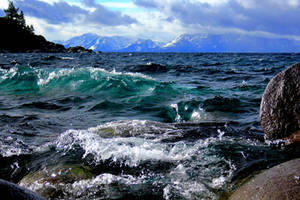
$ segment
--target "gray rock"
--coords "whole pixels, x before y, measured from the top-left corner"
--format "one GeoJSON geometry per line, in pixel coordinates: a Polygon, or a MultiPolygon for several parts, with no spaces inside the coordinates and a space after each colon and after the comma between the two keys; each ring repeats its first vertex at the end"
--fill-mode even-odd
{"type": "Polygon", "coordinates": [[[285,138],[291,135],[300,129],[300,62],[291,66],[285,70],[281,72],[272,79],[267,86],[263,95],[260,110],[260,117],[262,128],[264,132],[267,139],[280,139],[285,138]]]}
{"type": "Polygon", "coordinates": [[[20,186],[9,182],[4,180],[0,179],[0,189],[1,199],[12,200],[44,200],[44,198],[43,198],[32,191],[20,186]]]}
{"type": "Polygon", "coordinates": [[[296,159],[281,164],[265,171],[255,176],[249,181],[243,185],[230,196],[229,200],[279,200],[283,199],[298,200],[300,199],[300,159],[296,159]]]}

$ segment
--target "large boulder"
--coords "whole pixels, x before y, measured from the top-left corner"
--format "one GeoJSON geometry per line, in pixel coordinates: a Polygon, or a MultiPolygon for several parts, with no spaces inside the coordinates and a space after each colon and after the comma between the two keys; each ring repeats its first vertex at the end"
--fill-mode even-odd
{"type": "Polygon", "coordinates": [[[260,117],[262,128],[264,132],[267,139],[281,139],[289,137],[295,133],[300,130],[300,62],[291,66],[274,77],[269,83],[266,88],[262,98],[260,110],[260,117]]]}
{"type": "Polygon", "coordinates": [[[249,181],[238,189],[230,196],[229,200],[274,200],[287,199],[300,200],[300,159],[296,159],[281,164],[265,171],[255,176],[249,181]]]}

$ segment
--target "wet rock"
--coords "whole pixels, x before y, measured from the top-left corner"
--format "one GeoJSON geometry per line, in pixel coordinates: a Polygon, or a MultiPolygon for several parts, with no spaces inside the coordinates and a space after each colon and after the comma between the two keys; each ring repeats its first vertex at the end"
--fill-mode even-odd
{"type": "Polygon", "coordinates": [[[243,112],[240,108],[240,104],[241,104],[240,100],[235,98],[227,98],[220,96],[215,96],[214,98],[205,100],[203,104],[203,108],[207,111],[210,112],[214,111],[231,112],[243,112]]]}
{"type": "Polygon", "coordinates": [[[145,65],[138,65],[133,67],[135,68],[131,71],[140,72],[153,72],[151,73],[158,72],[167,72],[167,67],[156,63],[155,63],[150,62],[145,65]]]}
{"type": "Polygon", "coordinates": [[[238,189],[230,196],[229,200],[241,200],[239,199],[248,200],[267,200],[271,199],[275,200],[284,199],[291,199],[295,200],[300,199],[300,158],[293,160],[281,164],[265,171],[255,176],[249,181],[238,189]]]}
{"type": "Polygon", "coordinates": [[[261,103],[260,112],[260,117],[262,128],[265,134],[266,138],[271,139],[282,139],[287,137],[291,135],[300,130],[300,63],[298,63],[293,65],[287,69],[281,72],[272,79],[267,86],[263,95],[261,103]]]}
{"type": "Polygon", "coordinates": [[[287,144],[298,143],[300,142],[300,130],[290,135],[287,139],[288,139],[287,144]]]}
{"type": "Polygon", "coordinates": [[[100,125],[94,128],[90,128],[89,131],[96,133],[100,135],[105,138],[113,137],[117,136],[118,137],[133,137],[141,136],[139,137],[154,135],[163,135],[164,133],[175,134],[176,134],[177,129],[171,124],[167,124],[153,121],[143,120],[125,120],[121,121],[111,122],[101,125],[100,125]]]}
{"type": "Polygon", "coordinates": [[[44,198],[43,198],[37,194],[25,188],[1,179],[0,180],[0,187],[1,199],[3,198],[9,200],[44,200],[44,198]]]}
{"type": "Polygon", "coordinates": [[[36,192],[42,196],[50,199],[57,198],[62,198],[65,194],[65,188],[67,184],[71,184],[75,182],[75,181],[86,180],[90,179],[94,176],[89,168],[85,166],[79,165],[66,165],[64,166],[59,166],[47,167],[42,170],[31,173],[27,175],[21,180],[19,184],[36,192]]]}

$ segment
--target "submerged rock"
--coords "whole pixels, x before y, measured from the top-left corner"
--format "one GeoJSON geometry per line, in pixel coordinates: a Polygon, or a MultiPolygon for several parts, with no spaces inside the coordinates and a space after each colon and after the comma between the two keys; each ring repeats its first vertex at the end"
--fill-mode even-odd
{"type": "Polygon", "coordinates": [[[89,168],[85,166],[79,165],[66,165],[64,166],[59,166],[47,167],[42,170],[31,173],[27,175],[21,180],[19,184],[36,192],[44,197],[49,198],[60,198],[64,196],[66,184],[71,184],[75,182],[75,181],[86,180],[90,179],[94,176],[89,168]]]}
{"type": "Polygon", "coordinates": [[[240,106],[240,100],[235,98],[225,98],[221,96],[215,96],[214,98],[205,100],[203,104],[203,108],[207,111],[210,112],[214,111],[231,112],[244,112],[239,108],[240,106]]]}
{"type": "Polygon", "coordinates": [[[175,126],[171,124],[167,124],[159,122],[144,120],[124,120],[122,121],[110,122],[103,125],[100,125],[94,128],[90,128],[89,131],[96,133],[100,135],[105,138],[113,137],[117,136],[122,137],[134,137],[139,136],[156,135],[160,135],[168,133],[169,134],[176,134],[178,131],[175,126]]]}
{"type": "Polygon", "coordinates": [[[150,62],[145,65],[140,65],[134,66],[133,70],[131,71],[140,72],[157,72],[155,73],[160,72],[167,72],[167,67],[162,65],[150,62]]]}
{"type": "Polygon", "coordinates": [[[265,171],[255,176],[249,181],[238,189],[230,196],[229,200],[241,200],[239,199],[247,200],[254,199],[252,200],[274,199],[272,200],[287,199],[291,199],[295,200],[300,199],[300,159],[296,159],[281,164],[265,171]]]}
{"type": "Polygon", "coordinates": [[[297,63],[288,68],[277,75],[270,81],[266,88],[262,98],[260,110],[260,117],[262,128],[265,134],[266,138],[271,139],[282,139],[288,137],[296,132],[300,129],[300,63],[297,63]]]}
{"type": "Polygon", "coordinates": [[[2,198],[10,200],[43,200],[45,199],[32,191],[29,190],[25,188],[9,182],[4,180],[0,179],[0,191],[2,198]]]}

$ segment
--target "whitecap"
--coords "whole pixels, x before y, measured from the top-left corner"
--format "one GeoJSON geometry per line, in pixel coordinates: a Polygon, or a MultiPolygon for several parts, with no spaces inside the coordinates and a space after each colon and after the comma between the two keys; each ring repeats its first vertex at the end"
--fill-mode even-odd
{"type": "Polygon", "coordinates": [[[172,144],[160,142],[163,140],[175,137],[180,137],[182,133],[180,129],[176,130],[173,124],[167,124],[156,122],[140,120],[133,120],[129,121],[121,121],[108,123],[86,130],[68,130],[59,136],[56,143],[58,150],[67,151],[74,149],[76,145],[79,145],[84,151],[83,159],[88,155],[92,155],[95,162],[105,161],[110,160],[114,162],[118,162],[130,166],[136,166],[145,161],[164,161],[168,162],[181,161],[187,159],[196,154],[200,148],[205,148],[207,145],[216,140],[216,138],[208,138],[204,140],[200,140],[194,143],[187,144],[183,141],[174,142],[172,144]]]}
{"type": "Polygon", "coordinates": [[[66,60],[74,60],[76,58],[70,57],[61,57],[61,59],[66,60]]]}
{"type": "Polygon", "coordinates": [[[15,138],[9,136],[0,139],[0,146],[1,146],[0,150],[0,154],[4,157],[9,157],[14,155],[29,154],[33,152],[35,147],[30,147],[24,143],[21,139],[15,138]]]}

